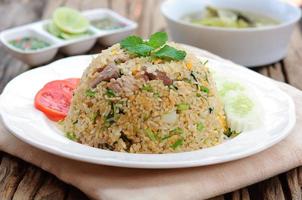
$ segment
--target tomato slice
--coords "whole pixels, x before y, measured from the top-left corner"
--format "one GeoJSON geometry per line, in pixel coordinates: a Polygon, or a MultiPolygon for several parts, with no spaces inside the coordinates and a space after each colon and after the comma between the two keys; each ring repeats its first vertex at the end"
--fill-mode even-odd
{"type": "Polygon", "coordinates": [[[64,80],[72,84],[76,87],[77,87],[80,81],[80,79],[78,78],[69,78],[64,80]]]}
{"type": "Polygon", "coordinates": [[[64,119],[66,116],[68,112],[70,106],[71,100],[71,96],[69,93],[65,93],[61,91],[57,90],[53,88],[42,88],[37,94],[35,97],[35,107],[41,111],[50,119],[54,121],[58,121],[64,119]]]}
{"type": "Polygon", "coordinates": [[[72,95],[73,91],[76,87],[75,85],[67,81],[63,80],[54,80],[56,81],[52,81],[46,84],[46,85],[42,88],[55,90],[70,94],[72,95]]]}
{"type": "Polygon", "coordinates": [[[34,103],[35,107],[41,111],[51,120],[56,121],[63,120],[66,116],[68,112],[73,94],[74,89],[76,88],[79,83],[80,79],[76,78],[68,78],[70,79],[52,81],[48,83],[36,94],[34,103]]]}

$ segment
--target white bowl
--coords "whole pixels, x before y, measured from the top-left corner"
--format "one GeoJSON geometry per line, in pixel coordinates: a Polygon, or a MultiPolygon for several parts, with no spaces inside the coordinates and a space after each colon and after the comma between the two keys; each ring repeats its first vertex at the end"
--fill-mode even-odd
{"type": "Polygon", "coordinates": [[[287,49],[294,26],[301,16],[301,9],[290,4],[277,0],[185,0],[166,0],[161,6],[161,10],[167,21],[169,31],[174,41],[189,44],[204,49],[245,66],[257,66],[269,64],[278,61],[286,56],[287,49]],[[223,8],[229,8],[258,14],[271,17],[281,22],[277,25],[255,28],[247,28],[241,29],[229,28],[211,27],[191,24],[182,20],[182,17],[188,14],[196,12],[201,12],[207,5],[223,8]]]}
{"type": "Polygon", "coordinates": [[[37,22],[14,28],[7,30],[2,31],[0,34],[0,40],[5,48],[9,52],[16,57],[28,64],[32,66],[37,66],[48,62],[53,59],[57,52],[60,51],[68,55],[75,55],[82,54],[86,52],[93,47],[97,40],[101,42],[102,45],[106,45],[110,46],[113,44],[119,42],[123,38],[133,33],[137,27],[136,23],[120,15],[109,9],[94,9],[92,10],[88,10],[82,13],[90,20],[93,19],[99,19],[105,16],[109,15],[115,19],[124,23],[125,25],[123,28],[111,30],[102,30],[98,29],[92,25],[90,25],[89,30],[92,34],[88,36],[85,36],[68,40],[64,40],[52,35],[46,30],[46,26],[50,23],[50,20],[44,20],[37,22]],[[26,51],[21,50],[9,44],[9,41],[12,40],[24,37],[29,37],[33,36],[41,39],[49,43],[51,46],[42,49],[26,51]]]}

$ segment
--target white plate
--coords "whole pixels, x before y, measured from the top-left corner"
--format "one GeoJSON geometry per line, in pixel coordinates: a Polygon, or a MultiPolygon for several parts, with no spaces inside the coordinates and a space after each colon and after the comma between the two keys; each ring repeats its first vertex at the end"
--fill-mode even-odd
{"type": "Polygon", "coordinates": [[[57,129],[53,122],[49,121],[42,113],[34,108],[33,104],[35,95],[40,88],[46,83],[52,80],[61,79],[72,77],[80,77],[83,71],[88,65],[93,56],[77,56],[63,59],[42,67],[28,71],[20,75],[8,83],[0,99],[0,109],[3,120],[7,128],[16,136],[23,141],[43,150],[60,156],[92,163],[115,166],[138,168],[178,168],[200,166],[220,163],[246,157],[261,151],[269,147],[285,138],[295,124],[295,113],[293,101],[289,96],[278,88],[272,81],[265,77],[242,67],[226,63],[222,63],[214,60],[209,60],[209,66],[219,73],[232,77],[253,86],[257,93],[257,97],[264,107],[264,116],[263,125],[255,130],[241,133],[238,137],[234,138],[214,147],[190,152],[163,154],[136,154],[115,152],[94,148],[77,143],[65,138],[62,132],[57,129]]]}

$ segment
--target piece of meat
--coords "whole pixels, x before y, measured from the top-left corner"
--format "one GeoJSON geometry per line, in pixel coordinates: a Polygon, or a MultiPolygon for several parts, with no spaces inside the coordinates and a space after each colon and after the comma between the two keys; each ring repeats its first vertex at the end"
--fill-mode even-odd
{"type": "Polygon", "coordinates": [[[109,83],[107,84],[107,88],[111,89],[115,92],[117,93],[121,93],[122,91],[122,87],[120,81],[117,80],[119,79],[111,79],[109,83]]]}
{"type": "Polygon", "coordinates": [[[145,81],[149,81],[149,78],[145,71],[142,71],[138,73],[135,75],[136,80],[137,79],[143,79],[145,81]]]}
{"type": "Polygon", "coordinates": [[[114,59],[114,63],[117,64],[125,63],[127,60],[127,58],[125,57],[119,57],[114,59]]]}
{"type": "Polygon", "coordinates": [[[110,81],[110,79],[114,79],[118,78],[120,74],[119,71],[118,67],[114,64],[108,64],[98,75],[92,82],[91,85],[92,88],[95,88],[100,82],[105,81],[110,81]]]}
{"type": "Polygon", "coordinates": [[[131,93],[136,90],[139,89],[137,82],[132,76],[125,75],[120,78],[116,79],[111,79],[109,83],[107,85],[108,88],[111,89],[117,93],[127,93],[125,94],[131,93]]]}
{"type": "Polygon", "coordinates": [[[168,77],[165,72],[164,72],[157,70],[154,72],[157,74],[145,72],[146,75],[148,76],[149,80],[162,80],[164,85],[171,85],[173,82],[173,80],[168,77]]]}
{"type": "Polygon", "coordinates": [[[94,73],[99,73],[103,71],[105,67],[100,67],[102,68],[97,68],[94,73]]]}
{"type": "Polygon", "coordinates": [[[155,79],[162,80],[164,84],[165,85],[171,85],[173,82],[173,80],[168,77],[165,72],[157,71],[157,78],[155,79]]]}

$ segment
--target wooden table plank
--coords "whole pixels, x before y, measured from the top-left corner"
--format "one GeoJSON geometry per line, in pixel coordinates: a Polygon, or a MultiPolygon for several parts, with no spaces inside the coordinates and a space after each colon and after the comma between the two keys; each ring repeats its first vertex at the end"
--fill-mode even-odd
{"type": "Polygon", "coordinates": [[[140,13],[141,13],[141,15],[138,20],[139,25],[137,33],[143,37],[147,39],[152,32],[153,18],[153,8],[157,2],[158,1],[151,0],[153,1],[142,1],[142,5],[140,13]]]}
{"type": "Polygon", "coordinates": [[[224,196],[220,195],[222,196],[218,196],[210,199],[208,200],[225,200],[224,196]]]}
{"type": "Polygon", "coordinates": [[[236,190],[238,191],[234,191],[231,195],[231,199],[234,200],[241,200],[241,195],[240,190],[236,190]]]}
{"type": "Polygon", "coordinates": [[[70,186],[68,192],[66,199],[67,200],[89,200],[89,198],[82,193],[82,192],[75,188],[70,186]]]}
{"type": "Polygon", "coordinates": [[[125,17],[128,17],[129,13],[129,2],[130,4],[129,0],[118,0],[112,1],[113,0],[109,1],[109,2],[111,9],[112,9],[116,12],[125,17]]]}
{"type": "Polygon", "coordinates": [[[261,182],[253,185],[249,187],[250,195],[251,195],[251,199],[256,199],[273,200],[277,200],[275,199],[281,200],[285,200],[285,198],[283,190],[282,185],[278,176],[277,176],[261,182]]]}
{"type": "MultiPolygon", "coordinates": [[[[35,21],[40,19],[43,13],[43,9],[45,5],[45,1],[34,0],[29,3],[25,1],[12,0],[10,1],[3,1],[0,7],[1,18],[0,23],[0,31],[8,28],[24,24],[35,21]]],[[[0,44],[0,54],[1,58],[0,63],[0,90],[1,92],[7,82],[17,75],[29,69],[27,66],[21,62],[15,59],[10,55],[5,52],[4,48],[0,44]]]]}
{"type": "Polygon", "coordinates": [[[250,200],[250,197],[249,192],[247,188],[243,188],[242,190],[241,188],[241,200],[250,200]]]}
{"type": "Polygon", "coordinates": [[[23,162],[22,165],[19,164],[17,159],[10,156],[5,156],[7,157],[3,157],[0,166],[0,194],[1,200],[8,200],[12,199],[13,196],[17,187],[23,176],[24,175],[28,165],[23,162]]]}
{"type": "Polygon", "coordinates": [[[152,22],[151,33],[152,33],[165,30],[166,28],[166,23],[162,14],[161,15],[160,6],[163,1],[164,0],[156,0],[156,1],[152,17],[152,22]]]}
{"type": "Polygon", "coordinates": [[[298,183],[301,188],[302,186],[302,167],[297,168],[298,170],[298,183]]]}
{"type": "Polygon", "coordinates": [[[301,194],[301,190],[298,179],[298,172],[297,168],[286,173],[286,183],[289,189],[290,198],[294,200],[301,200],[302,198],[301,194]]]}
{"type": "Polygon", "coordinates": [[[95,9],[98,8],[107,8],[108,6],[108,1],[106,0],[101,1],[91,0],[84,0],[86,1],[82,1],[81,6],[80,5],[81,10],[95,9]]]}
{"type": "Polygon", "coordinates": [[[52,13],[56,8],[64,5],[66,1],[67,0],[50,0],[52,1],[48,1],[44,4],[46,4],[43,10],[43,13],[42,18],[45,19],[51,18],[52,14],[52,13]]]}
{"type": "Polygon", "coordinates": [[[301,26],[296,26],[293,34],[289,48],[289,51],[287,56],[284,60],[285,75],[288,77],[289,81],[290,84],[297,88],[302,89],[302,83],[301,79],[302,75],[302,63],[301,65],[302,57],[302,44],[301,46],[302,40],[301,26]]]}
{"type": "Polygon", "coordinates": [[[142,11],[143,13],[142,9],[143,3],[142,5],[142,0],[131,0],[131,2],[129,6],[126,8],[130,10],[128,11],[127,12],[128,18],[130,19],[138,22],[140,17],[141,17],[142,11]]]}
{"type": "Polygon", "coordinates": [[[18,185],[13,197],[13,200],[24,200],[33,199],[36,194],[38,190],[41,186],[45,176],[47,175],[41,170],[35,167],[31,166],[29,166],[26,171],[24,176],[18,185]]]}
{"type": "Polygon", "coordinates": [[[279,62],[277,63],[267,67],[268,71],[268,76],[278,81],[285,82],[287,81],[286,78],[283,73],[283,65],[279,62]]]}
{"type": "Polygon", "coordinates": [[[62,182],[53,176],[46,176],[46,178],[42,185],[37,192],[37,193],[34,198],[34,200],[64,200],[67,194],[67,185],[62,182]]]}

